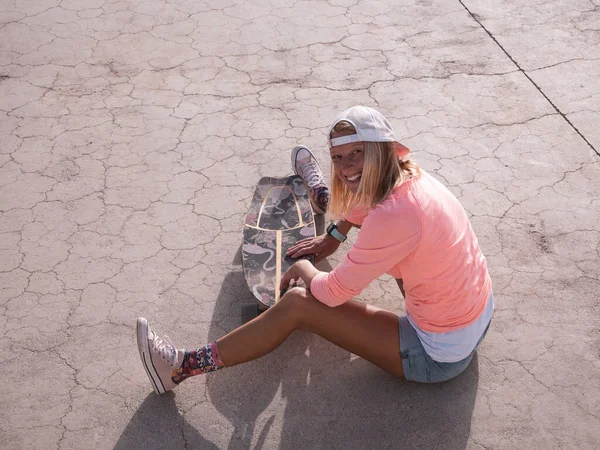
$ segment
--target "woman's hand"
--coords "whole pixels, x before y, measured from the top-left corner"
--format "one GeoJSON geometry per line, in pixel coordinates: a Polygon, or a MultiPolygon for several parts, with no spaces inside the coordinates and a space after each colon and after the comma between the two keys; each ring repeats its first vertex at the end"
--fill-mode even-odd
{"type": "Polygon", "coordinates": [[[281,279],[279,288],[282,293],[292,285],[297,285],[297,280],[301,278],[306,288],[309,290],[313,279],[319,272],[309,260],[301,259],[292,265],[283,275],[281,279]]]}
{"type": "Polygon", "coordinates": [[[279,288],[280,292],[283,292],[288,289],[288,288],[293,281],[294,285],[300,277],[300,276],[297,272],[296,268],[296,264],[294,264],[282,275],[279,288]]]}
{"type": "Polygon", "coordinates": [[[315,264],[334,253],[338,248],[340,244],[338,240],[328,234],[324,234],[313,238],[309,238],[301,240],[287,250],[286,255],[295,258],[305,255],[314,254],[315,256],[315,264]]]}

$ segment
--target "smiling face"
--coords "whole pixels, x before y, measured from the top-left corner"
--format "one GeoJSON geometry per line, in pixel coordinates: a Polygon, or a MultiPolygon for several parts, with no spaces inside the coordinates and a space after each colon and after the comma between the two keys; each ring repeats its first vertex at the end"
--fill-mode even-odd
{"type": "MultiPolygon", "coordinates": [[[[357,193],[361,182],[364,163],[364,142],[355,142],[333,147],[330,150],[333,173],[353,194],[357,193]]],[[[332,132],[331,137],[336,138],[354,134],[354,130],[349,130],[336,131],[332,132]]]]}
{"type": "MultiPolygon", "coordinates": [[[[388,197],[394,188],[408,180],[420,176],[420,170],[416,163],[408,159],[403,159],[408,153],[408,149],[397,142],[387,141],[361,141],[330,147],[331,167],[330,200],[328,206],[328,213],[335,217],[343,217],[351,212],[354,207],[374,208],[388,197]]],[[[357,134],[353,125],[348,120],[339,120],[335,124],[329,134],[329,139],[335,139],[357,134]]]]}

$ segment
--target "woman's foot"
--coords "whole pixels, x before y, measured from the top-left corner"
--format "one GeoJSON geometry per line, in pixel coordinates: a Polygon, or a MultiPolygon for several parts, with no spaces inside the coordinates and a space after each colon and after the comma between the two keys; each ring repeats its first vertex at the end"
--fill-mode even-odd
{"type": "Polygon", "coordinates": [[[307,188],[313,209],[317,214],[325,214],[329,199],[329,191],[326,185],[318,163],[316,159],[307,147],[303,146],[298,146],[293,149],[291,157],[294,173],[302,177],[307,188]]]}
{"type": "Polygon", "coordinates": [[[159,338],[157,334],[151,331],[148,321],[140,316],[137,320],[137,340],[139,353],[145,370],[156,394],[161,395],[177,386],[172,377],[175,371],[181,367],[184,361],[185,349],[178,350],[168,337],[159,338]]]}

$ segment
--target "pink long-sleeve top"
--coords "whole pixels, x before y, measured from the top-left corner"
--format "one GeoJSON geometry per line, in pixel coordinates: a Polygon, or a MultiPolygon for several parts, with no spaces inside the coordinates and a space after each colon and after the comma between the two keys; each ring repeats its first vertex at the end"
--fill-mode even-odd
{"type": "Polygon", "coordinates": [[[418,327],[425,331],[446,332],[465,327],[475,321],[483,311],[491,291],[491,283],[485,258],[480,250],[478,242],[466,213],[459,201],[447,188],[423,170],[422,175],[407,181],[394,189],[388,198],[369,211],[354,208],[345,219],[355,224],[362,226],[355,243],[341,264],[329,273],[320,272],[311,282],[311,292],[320,301],[330,306],[337,306],[356,296],[375,279],[385,273],[402,279],[406,295],[405,302],[407,313],[418,327]]]}

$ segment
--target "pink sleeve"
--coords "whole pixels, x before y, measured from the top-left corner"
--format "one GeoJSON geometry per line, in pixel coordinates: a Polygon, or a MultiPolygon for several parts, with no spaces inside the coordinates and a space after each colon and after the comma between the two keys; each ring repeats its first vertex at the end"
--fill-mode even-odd
{"type": "Polygon", "coordinates": [[[397,209],[391,213],[384,208],[378,208],[372,211],[363,222],[363,226],[354,245],[348,253],[342,263],[329,273],[321,273],[314,277],[311,283],[311,291],[314,296],[323,303],[329,306],[337,306],[356,296],[375,279],[388,271],[396,264],[416,250],[420,243],[421,237],[421,223],[417,209],[408,205],[404,205],[401,209],[397,209]]]}

